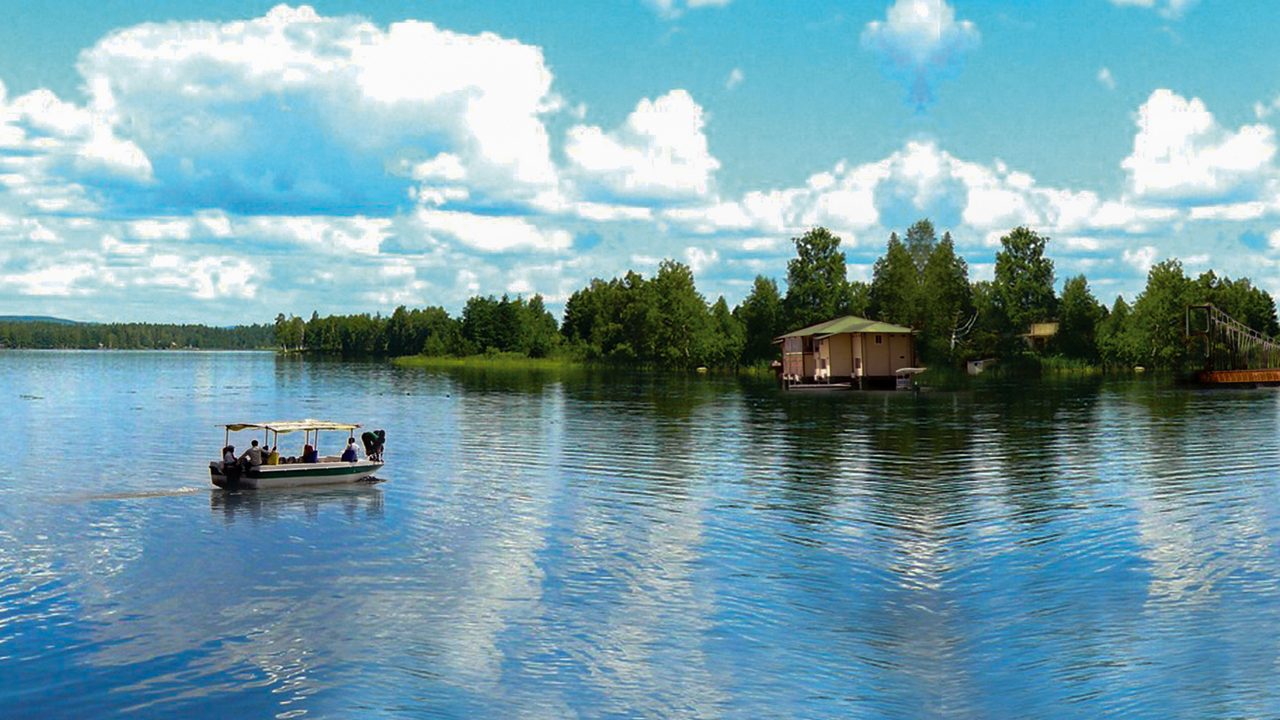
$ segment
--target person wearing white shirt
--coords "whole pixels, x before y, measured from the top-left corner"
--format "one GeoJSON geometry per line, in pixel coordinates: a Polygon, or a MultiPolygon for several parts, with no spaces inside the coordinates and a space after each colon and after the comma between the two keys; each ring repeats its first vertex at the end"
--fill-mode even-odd
{"type": "Polygon", "coordinates": [[[257,440],[253,440],[249,449],[241,456],[240,460],[245,469],[255,468],[263,464],[263,453],[257,440]]]}

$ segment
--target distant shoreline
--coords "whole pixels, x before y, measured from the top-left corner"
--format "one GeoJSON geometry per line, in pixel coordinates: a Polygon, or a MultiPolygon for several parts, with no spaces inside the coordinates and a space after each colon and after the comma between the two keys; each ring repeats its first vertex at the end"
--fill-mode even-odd
{"type": "Polygon", "coordinates": [[[28,347],[24,346],[14,347],[0,345],[0,352],[9,351],[32,352],[127,352],[138,353],[142,352],[153,353],[262,353],[281,354],[277,348],[211,348],[189,347],[163,348],[133,347],[28,347]]]}
{"type": "Polygon", "coordinates": [[[11,318],[32,316],[8,316],[10,320],[0,320],[0,349],[83,350],[269,350],[275,347],[274,327],[263,324],[222,327],[188,324],[130,322],[126,323],[83,323],[70,321],[37,319],[16,320],[11,318]]]}

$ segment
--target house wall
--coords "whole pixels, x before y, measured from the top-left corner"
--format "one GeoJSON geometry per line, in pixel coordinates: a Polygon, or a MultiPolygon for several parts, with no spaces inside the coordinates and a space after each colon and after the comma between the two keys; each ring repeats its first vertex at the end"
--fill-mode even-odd
{"type": "Polygon", "coordinates": [[[784,338],[782,346],[783,358],[783,372],[787,375],[799,375],[803,374],[804,366],[802,343],[800,338],[784,338]]]}
{"type": "Polygon", "coordinates": [[[865,371],[866,376],[890,376],[893,372],[890,366],[889,340],[890,336],[882,334],[867,333],[865,337],[866,355],[864,359],[865,371]],[[880,344],[875,343],[877,336],[881,339],[880,344]]]}
{"type": "Polygon", "coordinates": [[[890,377],[900,368],[913,366],[915,362],[914,347],[914,339],[911,335],[897,334],[884,334],[866,333],[861,341],[854,339],[854,348],[865,345],[865,355],[863,359],[864,375],[874,377],[890,377]],[[881,339],[880,343],[876,344],[876,337],[881,339]]]}
{"type": "Polygon", "coordinates": [[[899,369],[914,366],[913,339],[910,335],[889,335],[888,338],[890,361],[890,373],[894,373],[899,369]]]}
{"type": "Polygon", "coordinates": [[[852,351],[851,342],[852,334],[841,334],[827,339],[827,345],[829,349],[829,354],[831,373],[832,377],[852,377],[852,351]]]}
{"type": "MultiPolygon", "coordinates": [[[[830,369],[830,344],[829,339],[823,339],[815,341],[815,370],[822,368],[830,369]]],[[[830,371],[827,376],[830,376],[830,371]]]]}

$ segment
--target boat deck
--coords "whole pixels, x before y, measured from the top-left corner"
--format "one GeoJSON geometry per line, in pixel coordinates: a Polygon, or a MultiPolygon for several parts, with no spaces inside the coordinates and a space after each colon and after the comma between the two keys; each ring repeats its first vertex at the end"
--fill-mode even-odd
{"type": "Polygon", "coordinates": [[[853,390],[856,386],[850,382],[832,382],[830,383],[790,383],[785,386],[790,390],[830,391],[839,390],[853,390]]]}

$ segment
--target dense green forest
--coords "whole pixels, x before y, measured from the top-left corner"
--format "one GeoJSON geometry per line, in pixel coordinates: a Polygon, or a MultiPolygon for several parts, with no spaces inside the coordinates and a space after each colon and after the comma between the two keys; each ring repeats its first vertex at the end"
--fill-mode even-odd
{"type": "Polygon", "coordinates": [[[1083,274],[1066,279],[1058,294],[1053,260],[1047,256],[1048,238],[1020,226],[1001,238],[992,280],[974,282],[949,233],[939,238],[929,220],[920,220],[900,236],[893,232],[868,282],[849,281],[839,237],[820,227],[792,240],[797,254],[787,263],[784,293],[775,279],[757,275],[748,296],[732,310],[722,296],[710,303],[698,290],[690,267],[665,259],[651,278],[632,271],[618,278],[593,280],[568,298],[559,328],[537,294],[530,299],[488,296],[472,297],[456,319],[442,308],[397,309],[389,316],[276,317],[274,338],[281,348],[348,354],[458,356],[493,353],[634,363],[676,368],[758,366],[778,356],[772,340],[784,332],[849,313],[915,327],[922,359],[929,365],[954,364],[973,358],[1012,358],[1046,354],[1096,366],[1180,368],[1189,361],[1182,323],[1187,304],[1209,302],[1270,337],[1280,332],[1273,299],[1246,279],[1233,280],[1208,272],[1189,278],[1178,260],[1167,260],[1150,268],[1145,289],[1131,302],[1119,296],[1109,308],[1096,298],[1083,274]],[[1059,332],[1043,347],[1032,350],[1024,337],[1032,322],[1059,322],[1059,332]]]}
{"type": "Polygon", "coordinates": [[[14,319],[0,321],[0,346],[16,348],[59,349],[169,349],[178,348],[209,349],[257,349],[274,347],[275,337],[272,326],[263,324],[225,328],[186,324],[113,323],[110,324],[77,323],[55,320],[33,320],[14,319]]]}

